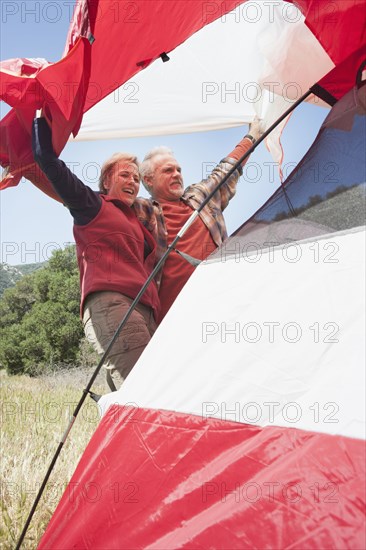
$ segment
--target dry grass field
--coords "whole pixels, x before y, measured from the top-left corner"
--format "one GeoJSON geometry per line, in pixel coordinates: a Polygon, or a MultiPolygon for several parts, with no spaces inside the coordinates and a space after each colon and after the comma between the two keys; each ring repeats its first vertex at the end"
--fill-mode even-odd
{"type": "MultiPolygon", "coordinates": [[[[54,454],[68,424],[69,418],[72,414],[92,371],[71,370],[38,378],[31,378],[27,376],[8,376],[0,370],[1,390],[1,478],[0,548],[6,550],[14,549],[42,481],[54,454]]],[[[22,546],[23,549],[35,549],[62,494],[99,420],[97,405],[88,396],[71,430],[47,485],[22,546]]],[[[93,387],[93,392],[106,393],[104,381],[93,387]]],[[[101,374],[97,381],[103,379],[101,374]]]]}

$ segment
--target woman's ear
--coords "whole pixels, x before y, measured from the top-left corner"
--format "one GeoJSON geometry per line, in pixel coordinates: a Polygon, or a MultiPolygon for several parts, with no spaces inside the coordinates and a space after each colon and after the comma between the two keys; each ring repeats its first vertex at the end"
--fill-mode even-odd
{"type": "Polygon", "coordinates": [[[103,182],[103,187],[107,190],[109,190],[110,186],[110,179],[107,175],[107,178],[106,176],[103,182]]]}

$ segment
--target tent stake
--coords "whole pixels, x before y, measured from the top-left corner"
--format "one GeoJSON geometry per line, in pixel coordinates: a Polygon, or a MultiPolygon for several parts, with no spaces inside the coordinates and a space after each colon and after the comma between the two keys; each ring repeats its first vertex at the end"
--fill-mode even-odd
{"type": "Polygon", "coordinates": [[[163,255],[131,304],[128,310],[117,328],[115,333],[84,390],[79,402],[76,407],[63,436],[57,448],[34,502],[16,546],[15,550],[19,550],[47,483],[51,473],[69,433],[84,402],[90,390],[111,349],[130,316],[139,302],[142,296],[170,253],[176,246],[178,242],[203,209],[216,193],[264,139],[269,135],[272,130],[312,93],[312,87],[307,92],[300,97],[296,102],[291,105],[289,109],[278,118],[234,165],[226,174],[222,180],[211,193],[207,196],[198,209],[194,211],[186,223],[178,233],[163,255]]]}

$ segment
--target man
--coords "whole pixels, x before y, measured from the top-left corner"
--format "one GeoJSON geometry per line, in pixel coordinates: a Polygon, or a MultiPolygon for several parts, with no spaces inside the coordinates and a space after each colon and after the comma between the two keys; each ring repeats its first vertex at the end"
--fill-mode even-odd
{"type": "MultiPolygon", "coordinates": [[[[229,171],[235,163],[252,145],[261,135],[259,120],[254,120],[249,128],[249,132],[228,156],[217,165],[207,179],[184,190],[181,168],[170,149],[163,147],[156,148],[146,155],[140,169],[141,176],[144,184],[151,195],[151,199],[137,199],[134,205],[137,216],[157,240],[157,260],[159,260],[182,227],[192,214],[229,171]]],[[[241,168],[235,171],[205,207],[180,240],[177,247],[180,251],[201,260],[205,258],[227,238],[227,233],[224,218],[222,213],[235,193],[238,180],[242,172],[241,168]]],[[[178,254],[171,252],[157,278],[161,307],[159,322],[162,320],[195,268],[178,254]]]]}

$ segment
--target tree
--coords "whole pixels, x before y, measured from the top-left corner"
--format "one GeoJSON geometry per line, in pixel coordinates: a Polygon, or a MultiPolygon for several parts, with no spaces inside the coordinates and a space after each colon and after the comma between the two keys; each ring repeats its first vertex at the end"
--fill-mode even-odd
{"type": "Polygon", "coordinates": [[[80,293],[79,288],[79,275],[75,255],[75,247],[71,246],[63,250],[58,250],[54,252],[47,266],[24,277],[12,288],[5,291],[0,303],[0,365],[12,374],[25,372],[36,375],[47,367],[77,363],[80,343],[83,338],[83,331],[79,316],[80,293]]]}

